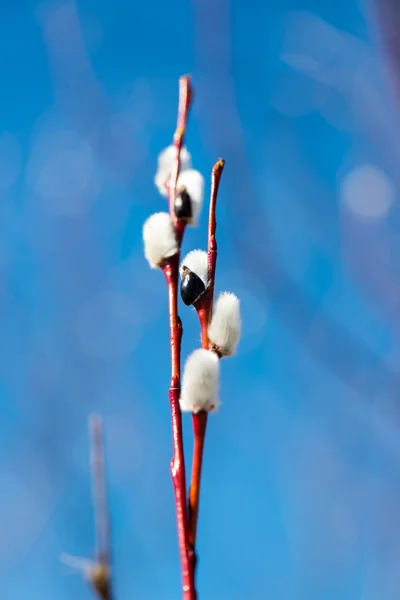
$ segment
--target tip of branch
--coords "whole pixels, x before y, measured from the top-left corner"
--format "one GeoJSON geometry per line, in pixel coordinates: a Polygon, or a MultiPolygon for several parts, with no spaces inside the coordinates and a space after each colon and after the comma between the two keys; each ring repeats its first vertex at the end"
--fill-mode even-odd
{"type": "Polygon", "coordinates": [[[178,120],[178,124],[181,125],[185,130],[189,110],[191,105],[193,101],[193,90],[191,82],[191,75],[185,75],[179,78],[179,101],[178,120]]]}
{"type": "Polygon", "coordinates": [[[101,415],[97,413],[91,413],[88,418],[88,422],[89,432],[91,443],[91,454],[92,468],[97,465],[99,461],[103,462],[104,458],[103,439],[103,419],[101,415]]]}
{"type": "Polygon", "coordinates": [[[186,74],[181,76],[180,75],[179,81],[181,84],[185,84],[190,85],[192,80],[192,76],[190,74],[186,74]]]}
{"type": "Polygon", "coordinates": [[[91,413],[88,418],[89,429],[94,435],[101,433],[103,421],[102,416],[98,413],[91,413]]]}
{"type": "Polygon", "coordinates": [[[223,159],[219,159],[215,164],[213,168],[213,172],[216,173],[222,172],[223,169],[225,165],[225,160],[223,159]]]}
{"type": "Polygon", "coordinates": [[[181,92],[183,91],[191,96],[193,92],[192,81],[192,76],[189,74],[188,74],[181,76],[179,79],[179,85],[181,92]]]}

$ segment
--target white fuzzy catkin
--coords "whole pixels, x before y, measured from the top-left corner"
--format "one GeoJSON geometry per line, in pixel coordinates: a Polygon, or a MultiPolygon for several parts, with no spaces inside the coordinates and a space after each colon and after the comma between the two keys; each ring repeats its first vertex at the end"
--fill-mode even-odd
{"type": "MultiPolygon", "coordinates": [[[[169,181],[171,174],[173,163],[176,158],[176,148],[172,145],[166,148],[159,154],[157,170],[155,177],[155,184],[161,195],[168,197],[168,190],[166,185],[169,181]]],[[[191,168],[191,156],[186,147],[182,147],[180,157],[180,171],[181,173],[191,168]]]]}
{"type": "Polygon", "coordinates": [[[211,342],[217,347],[219,352],[224,356],[229,356],[235,353],[240,338],[241,332],[240,302],[235,294],[228,292],[222,292],[214,303],[212,319],[208,329],[208,335],[211,342]]]}
{"type": "Polygon", "coordinates": [[[163,260],[174,255],[178,252],[178,247],[172,222],[169,214],[165,212],[160,212],[152,215],[144,222],[143,229],[144,253],[152,269],[160,266],[163,260]]]}
{"type": "Polygon", "coordinates": [[[219,405],[218,395],[219,389],[219,361],[218,357],[214,352],[204,349],[197,349],[189,355],[184,367],[180,400],[181,411],[196,413],[202,410],[209,412],[217,409],[219,405]]]}
{"type": "Polygon", "coordinates": [[[181,264],[180,269],[180,273],[182,278],[183,267],[185,266],[195,273],[203,282],[206,288],[208,284],[208,259],[206,251],[201,250],[193,250],[186,255],[181,264]]]}
{"type": "Polygon", "coordinates": [[[204,195],[204,177],[200,172],[193,169],[188,169],[186,170],[181,170],[177,183],[177,189],[178,193],[184,187],[189,195],[191,200],[192,216],[190,222],[192,225],[196,225],[202,208],[204,195]]]}

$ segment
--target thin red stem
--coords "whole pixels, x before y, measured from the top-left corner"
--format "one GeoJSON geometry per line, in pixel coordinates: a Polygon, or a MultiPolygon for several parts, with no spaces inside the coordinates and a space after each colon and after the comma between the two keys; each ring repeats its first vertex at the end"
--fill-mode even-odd
{"type": "Polygon", "coordinates": [[[168,293],[169,316],[170,338],[171,364],[171,377],[178,380],[177,385],[179,389],[180,386],[180,352],[182,332],[182,325],[178,313],[178,304],[177,291],[178,283],[179,261],[179,254],[168,259],[163,268],[163,272],[166,280],[168,293]]]}
{"type": "Polygon", "coordinates": [[[210,201],[209,217],[208,238],[208,259],[209,281],[209,288],[207,296],[208,296],[209,302],[208,308],[210,316],[214,293],[215,276],[217,257],[216,226],[217,228],[216,215],[216,206],[220,181],[223,171],[225,162],[222,158],[214,165],[212,172],[211,194],[210,201]]]}
{"type": "Polygon", "coordinates": [[[165,264],[163,271],[167,282],[169,306],[170,339],[171,361],[171,380],[169,392],[172,425],[173,457],[171,461],[171,473],[174,491],[178,538],[182,574],[183,596],[184,600],[196,600],[196,594],[194,583],[194,568],[193,564],[194,558],[189,549],[188,540],[188,530],[186,500],[186,486],[185,467],[182,426],[182,419],[179,401],[180,393],[180,358],[181,350],[182,326],[177,310],[177,288],[179,261],[179,255],[175,255],[165,264]]]}
{"type": "MultiPolygon", "coordinates": [[[[221,159],[214,166],[212,172],[208,237],[208,258],[209,286],[206,295],[200,300],[196,306],[201,328],[202,347],[209,349],[208,327],[212,312],[217,254],[216,229],[216,206],[220,181],[224,167],[225,161],[221,159]]],[[[191,480],[188,505],[189,519],[189,540],[195,553],[198,516],[199,510],[200,490],[205,438],[208,418],[207,412],[201,412],[192,416],[194,439],[191,480]]]]}
{"type": "Polygon", "coordinates": [[[194,550],[195,547],[199,507],[200,489],[204,445],[207,422],[207,412],[202,411],[193,415],[193,421],[194,443],[191,482],[189,496],[189,541],[194,550]]]}
{"type": "Polygon", "coordinates": [[[185,76],[180,79],[179,86],[179,102],[177,128],[174,137],[174,146],[176,150],[176,158],[173,164],[168,191],[170,212],[174,225],[179,248],[179,252],[164,263],[163,270],[167,284],[168,294],[171,364],[171,380],[169,392],[172,426],[173,450],[173,457],[171,461],[171,470],[175,499],[178,538],[182,575],[183,600],[196,600],[197,596],[194,581],[194,556],[189,546],[188,539],[188,528],[186,498],[186,484],[181,411],[179,402],[180,394],[180,377],[182,326],[178,313],[177,295],[180,253],[180,246],[184,233],[185,225],[174,217],[174,203],[178,178],[180,170],[180,156],[184,141],[187,119],[193,95],[189,76],[185,76]]]}
{"type": "Polygon", "coordinates": [[[189,112],[193,99],[193,89],[191,85],[191,79],[189,75],[185,75],[179,79],[179,99],[177,125],[173,140],[173,144],[176,152],[176,158],[172,166],[171,175],[168,188],[169,208],[172,219],[176,227],[177,224],[174,213],[174,202],[176,194],[177,183],[180,171],[181,156],[181,151],[184,144],[184,140],[189,112]]]}

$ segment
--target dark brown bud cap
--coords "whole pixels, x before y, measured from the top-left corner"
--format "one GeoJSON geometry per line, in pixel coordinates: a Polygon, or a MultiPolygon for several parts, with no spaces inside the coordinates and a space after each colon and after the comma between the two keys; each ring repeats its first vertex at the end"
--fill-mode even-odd
{"type": "Polygon", "coordinates": [[[185,265],[182,269],[182,275],[180,291],[183,302],[187,305],[192,305],[205,293],[206,289],[205,285],[201,278],[195,273],[188,268],[185,265]]]}

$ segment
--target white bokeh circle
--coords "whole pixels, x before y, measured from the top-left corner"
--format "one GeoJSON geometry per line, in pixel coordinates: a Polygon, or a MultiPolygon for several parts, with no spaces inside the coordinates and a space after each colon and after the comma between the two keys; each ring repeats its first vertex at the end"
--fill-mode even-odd
{"type": "Polygon", "coordinates": [[[357,217],[362,219],[371,220],[379,219],[385,217],[389,211],[395,199],[395,189],[393,183],[385,172],[377,166],[368,163],[364,163],[357,166],[350,170],[344,177],[341,182],[340,189],[340,194],[343,204],[357,217]]]}

